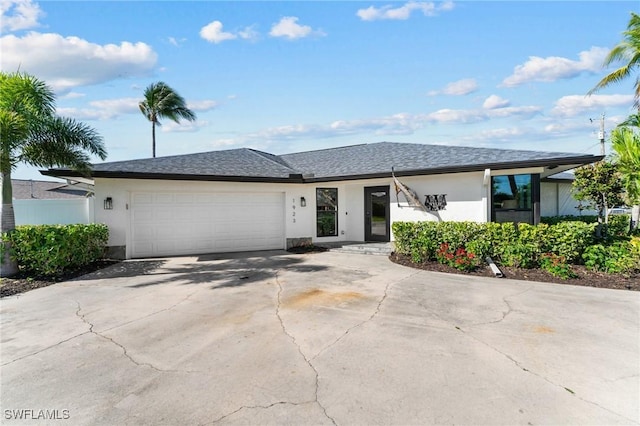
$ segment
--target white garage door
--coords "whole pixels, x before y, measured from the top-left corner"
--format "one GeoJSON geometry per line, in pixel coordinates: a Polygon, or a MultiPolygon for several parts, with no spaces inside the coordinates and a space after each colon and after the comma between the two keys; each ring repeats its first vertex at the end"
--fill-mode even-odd
{"type": "Polygon", "coordinates": [[[132,193],[131,213],[132,247],[131,256],[135,258],[174,255],[276,249],[284,249],[284,193],[173,193],[153,192],[153,193],[132,193]]]}

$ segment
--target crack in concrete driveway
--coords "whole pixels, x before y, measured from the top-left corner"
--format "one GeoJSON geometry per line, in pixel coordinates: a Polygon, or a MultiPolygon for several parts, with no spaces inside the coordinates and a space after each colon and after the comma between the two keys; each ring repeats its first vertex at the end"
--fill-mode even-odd
{"type": "MultiPolygon", "coordinates": [[[[127,273],[127,261],[120,265],[115,285],[105,270],[101,276],[35,290],[14,298],[0,299],[2,409],[36,408],[69,409],[74,424],[419,424],[440,423],[463,424],[638,424],[640,419],[640,318],[640,301],[636,293],[569,286],[438,274],[401,267],[383,257],[326,252],[306,256],[274,252],[176,259],[145,269],[143,274],[127,273]]],[[[21,424],[10,418],[2,423],[21,424]]]]}

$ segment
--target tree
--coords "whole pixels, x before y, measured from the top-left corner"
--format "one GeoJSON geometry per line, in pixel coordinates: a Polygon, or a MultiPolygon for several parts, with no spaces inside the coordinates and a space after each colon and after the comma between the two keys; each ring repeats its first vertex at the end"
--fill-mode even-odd
{"type": "MultiPolygon", "coordinates": [[[[586,201],[589,206],[595,208],[598,213],[598,221],[600,225],[608,222],[608,208],[621,204],[623,188],[620,175],[615,164],[607,161],[602,161],[595,164],[583,166],[575,170],[575,177],[572,186],[575,198],[580,201],[586,201]]],[[[597,231],[600,232],[600,226],[597,231]]]]}
{"type": "Polygon", "coordinates": [[[106,152],[102,139],[93,128],[69,118],[60,117],[55,114],[55,96],[52,90],[42,81],[31,75],[19,72],[11,73],[0,72],[0,168],[2,192],[2,206],[0,228],[0,276],[12,276],[18,271],[16,261],[9,258],[10,243],[1,238],[6,233],[11,233],[15,228],[15,218],[13,206],[11,176],[12,171],[20,162],[39,167],[69,167],[79,171],[88,172],[90,165],[90,155],[95,155],[102,159],[106,159],[106,152]]]}
{"type": "Polygon", "coordinates": [[[626,200],[628,204],[633,206],[632,211],[632,230],[638,226],[640,211],[640,132],[629,127],[618,127],[612,132],[611,137],[612,144],[615,154],[614,159],[622,176],[622,180],[626,195],[626,200]]]}
{"type": "MultiPolygon", "coordinates": [[[[636,69],[640,68],[640,15],[631,12],[631,17],[627,26],[627,30],[623,32],[623,40],[615,46],[609,53],[605,59],[603,66],[608,66],[614,62],[625,61],[624,65],[608,74],[589,91],[588,96],[601,89],[610,85],[621,81],[631,76],[636,69]]],[[[640,76],[637,76],[635,83],[634,106],[640,110],[640,76]]]]}
{"type": "Polygon", "coordinates": [[[196,121],[196,114],[188,108],[184,99],[172,88],[163,82],[157,82],[149,85],[144,92],[144,100],[138,103],[141,113],[152,123],[152,154],[155,159],[156,155],[156,146],[155,127],[161,125],[160,119],[167,118],[177,123],[182,119],[190,121],[196,121]]]}
{"type": "Polygon", "coordinates": [[[640,112],[639,112],[635,114],[632,114],[626,119],[622,122],[617,125],[617,127],[633,127],[640,128],[640,112]]]}

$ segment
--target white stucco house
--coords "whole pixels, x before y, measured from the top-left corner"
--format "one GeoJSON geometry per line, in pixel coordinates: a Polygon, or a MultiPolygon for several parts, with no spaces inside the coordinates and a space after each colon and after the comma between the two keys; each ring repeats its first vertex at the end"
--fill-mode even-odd
{"type": "Polygon", "coordinates": [[[42,174],[95,184],[95,222],[108,224],[110,231],[109,243],[112,255],[124,258],[137,258],[236,251],[283,249],[299,244],[344,241],[392,241],[391,224],[396,221],[509,221],[537,223],[549,197],[541,195],[541,181],[551,175],[600,160],[598,156],[579,154],[382,142],[282,155],[275,155],[251,149],[235,149],[166,157],[95,164],[89,178],[67,169],[49,169],[42,174]],[[396,193],[392,169],[399,180],[416,193],[427,208],[408,202],[403,193],[396,193]]]}

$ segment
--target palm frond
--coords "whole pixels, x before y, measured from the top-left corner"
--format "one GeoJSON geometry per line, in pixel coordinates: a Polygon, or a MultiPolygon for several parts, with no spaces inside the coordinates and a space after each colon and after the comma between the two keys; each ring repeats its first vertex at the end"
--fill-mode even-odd
{"type": "MultiPolygon", "coordinates": [[[[601,89],[628,78],[632,73],[640,68],[640,15],[631,12],[631,17],[627,26],[627,30],[622,33],[624,37],[622,41],[612,48],[604,60],[603,67],[607,67],[615,62],[624,61],[627,62],[619,68],[614,70],[603,78],[591,89],[587,93],[588,97],[601,89]]],[[[634,95],[634,106],[640,108],[640,79],[636,79],[634,95]]]]}
{"type": "Polygon", "coordinates": [[[143,101],[139,102],[139,107],[142,113],[150,121],[154,121],[160,125],[160,119],[169,119],[173,121],[178,122],[182,119],[190,121],[196,120],[196,114],[187,107],[185,99],[164,82],[157,82],[151,84],[145,89],[143,101]]]}
{"type": "Polygon", "coordinates": [[[28,141],[22,149],[21,161],[40,167],[65,166],[84,171],[90,167],[90,154],[102,159],[106,159],[106,150],[101,136],[92,128],[83,123],[74,120],[70,118],[54,117],[54,118],[40,121],[32,126],[31,132],[28,141]]]}
{"type": "Polygon", "coordinates": [[[24,116],[53,116],[55,113],[55,96],[52,90],[47,86],[45,82],[29,74],[17,72],[13,73],[8,73],[0,72],[0,109],[10,111],[14,111],[24,116]]]}

